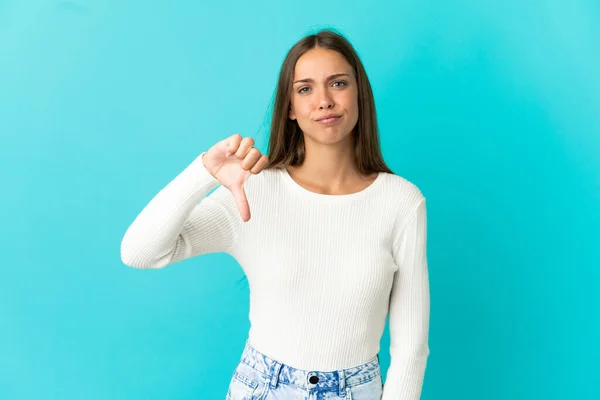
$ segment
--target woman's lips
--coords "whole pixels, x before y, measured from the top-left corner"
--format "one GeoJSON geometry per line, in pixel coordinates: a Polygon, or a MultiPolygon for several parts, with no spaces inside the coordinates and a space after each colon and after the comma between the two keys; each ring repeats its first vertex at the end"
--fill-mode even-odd
{"type": "Polygon", "coordinates": [[[315,121],[322,124],[333,124],[337,122],[341,117],[333,117],[329,118],[319,120],[315,121]]]}

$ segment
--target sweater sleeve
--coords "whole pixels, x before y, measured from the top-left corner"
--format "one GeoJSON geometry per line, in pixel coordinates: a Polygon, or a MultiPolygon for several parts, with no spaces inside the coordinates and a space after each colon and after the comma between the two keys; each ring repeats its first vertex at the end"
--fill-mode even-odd
{"type": "Polygon", "coordinates": [[[159,192],[154,197],[143,209],[128,228],[122,238],[120,251],[122,261],[125,265],[142,269],[157,269],[199,255],[216,252],[228,252],[236,240],[241,220],[233,197],[227,188],[220,186],[214,192],[207,196],[210,191],[219,185],[219,181],[206,170],[202,161],[203,152],[159,192]]]}
{"type": "Polygon", "coordinates": [[[389,319],[391,361],[387,373],[382,400],[418,400],[421,395],[427,360],[429,353],[428,339],[430,304],[427,257],[426,251],[427,233],[427,224],[425,198],[422,198],[418,206],[394,240],[393,251],[394,258],[399,268],[395,274],[390,296],[389,319]]]}

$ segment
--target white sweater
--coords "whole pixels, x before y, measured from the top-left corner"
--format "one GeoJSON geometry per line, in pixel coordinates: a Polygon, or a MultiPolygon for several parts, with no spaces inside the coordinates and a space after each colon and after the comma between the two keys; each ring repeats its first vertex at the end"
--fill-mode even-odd
{"type": "Polygon", "coordinates": [[[206,253],[224,252],[234,257],[246,273],[250,289],[249,343],[262,353],[289,366],[307,370],[328,371],[356,366],[377,356],[388,312],[390,320],[391,363],[386,376],[383,400],[419,399],[429,351],[428,338],[430,303],[426,248],[426,215],[425,198],[415,184],[397,175],[382,172],[372,184],[360,192],[343,195],[324,195],[309,191],[294,181],[285,169],[270,169],[249,177],[244,186],[252,217],[247,223],[242,221],[231,193],[204,168],[201,154],[158,193],[140,213],[125,233],[121,246],[121,258],[126,265],[140,269],[159,268],[206,253]]]}

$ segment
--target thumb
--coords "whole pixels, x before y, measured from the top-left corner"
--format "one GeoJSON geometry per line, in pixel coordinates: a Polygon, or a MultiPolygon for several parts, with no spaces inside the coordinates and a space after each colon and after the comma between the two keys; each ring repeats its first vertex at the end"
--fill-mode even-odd
{"type": "Polygon", "coordinates": [[[231,186],[231,191],[235,200],[238,210],[241,216],[243,221],[246,222],[250,219],[250,211],[248,201],[242,184],[235,184],[231,186]]]}

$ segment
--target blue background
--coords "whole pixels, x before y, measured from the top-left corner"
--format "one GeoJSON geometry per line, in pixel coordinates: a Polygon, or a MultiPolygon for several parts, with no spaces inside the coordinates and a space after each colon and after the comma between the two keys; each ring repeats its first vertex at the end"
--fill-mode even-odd
{"type": "MultiPolygon", "coordinates": [[[[362,58],[375,91],[384,156],[394,172],[415,182],[428,198],[431,299],[430,355],[422,399],[498,400],[503,399],[599,399],[600,389],[592,380],[598,377],[600,282],[600,3],[594,0],[546,1],[385,1],[351,4],[345,1],[262,2],[120,1],[0,1],[0,150],[2,190],[0,201],[2,272],[0,283],[0,399],[222,399],[241,353],[248,330],[248,285],[238,264],[226,254],[212,254],[157,271],[141,271],[122,265],[118,247],[126,229],[147,202],[200,153],[234,132],[253,137],[264,152],[268,137],[268,113],[280,65],[288,49],[305,34],[331,26],[348,36],[362,58]]],[[[388,327],[381,341],[382,369],[388,369],[388,327]]]]}

